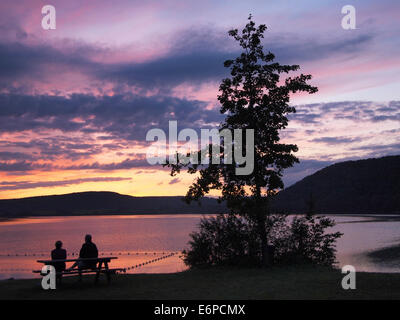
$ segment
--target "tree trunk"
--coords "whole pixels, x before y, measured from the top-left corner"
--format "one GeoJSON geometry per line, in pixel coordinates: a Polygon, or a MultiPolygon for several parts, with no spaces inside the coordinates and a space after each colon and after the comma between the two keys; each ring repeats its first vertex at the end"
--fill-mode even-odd
{"type": "Polygon", "coordinates": [[[261,188],[259,187],[260,183],[259,184],[256,177],[256,187],[255,192],[256,200],[254,210],[254,212],[257,218],[257,232],[261,242],[260,246],[261,262],[260,260],[262,266],[265,267],[269,266],[271,261],[270,262],[268,251],[268,245],[266,227],[266,209],[267,209],[263,200],[261,192],[261,188]]]}
{"type": "Polygon", "coordinates": [[[260,237],[261,243],[261,249],[260,247],[261,255],[261,265],[264,267],[268,267],[268,266],[272,265],[273,259],[271,248],[268,244],[266,228],[266,215],[261,212],[258,215],[258,232],[260,237]]]}

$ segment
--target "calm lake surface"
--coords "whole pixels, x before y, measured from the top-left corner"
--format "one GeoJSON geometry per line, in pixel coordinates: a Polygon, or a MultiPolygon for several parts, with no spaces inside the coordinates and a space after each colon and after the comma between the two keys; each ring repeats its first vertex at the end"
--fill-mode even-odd
{"type": "MultiPolygon", "coordinates": [[[[84,235],[90,233],[102,256],[117,256],[118,260],[112,261],[110,267],[131,267],[169,254],[178,252],[185,248],[189,239],[189,234],[196,229],[202,215],[124,215],[118,216],[39,217],[0,221],[0,279],[15,278],[27,278],[38,277],[31,271],[40,269],[42,265],[35,261],[39,259],[48,259],[53,248],[55,240],[62,240],[70,258],[76,258],[83,241],[84,235]]],[[[386,272],[400,272],[400,266],[374,263],[365,254],[372,250],[398,244],[400,239],[400,220],[386,221],[377,220],[375,216],[332,216],[338,224],[333,229],[345,233],[337,243],[339,267],[348,264],[355,266],[357,271],[386,272]]],[[[185,270],[185,266],[177,253],[176,255],[127,271],[131,273],[167,273],[185,270]]]]}

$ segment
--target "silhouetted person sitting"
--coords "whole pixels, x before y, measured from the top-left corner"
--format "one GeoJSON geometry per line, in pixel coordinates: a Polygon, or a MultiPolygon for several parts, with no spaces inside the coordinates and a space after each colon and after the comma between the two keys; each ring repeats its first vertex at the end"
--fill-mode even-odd
{"type": "MultiPolygon", "coordinates": [[[[85,237],[85,242],[82,246],[81,250],[80,251],[79,258],[98,258],[98,250],[96,246],[92,241],[92,236],[88,233],[85,237]]],[[[80,260],[82,261],[78,261],[70,268],[68,269],[70,270],[77,266],[79,270],[86,269],[92,269],[96,268],[97,262],[98,261],[88,261],[80,260]]]]}
{"type": "MultiPolygon", "coordinates": [[[[60,241],[56,241],[55,246],[55,250],[54,248],[51,252],[51,256],[52,260],[63,260],[67,259],[67,253],[65,249],[62,249],[62,242],[60,241]]],[[[61,279],[62,275],[61,272],[65,270],[66,266],[65,262],[53,262],[52,264],[54,267],[57,273],[57,279],[61,279]]]]}

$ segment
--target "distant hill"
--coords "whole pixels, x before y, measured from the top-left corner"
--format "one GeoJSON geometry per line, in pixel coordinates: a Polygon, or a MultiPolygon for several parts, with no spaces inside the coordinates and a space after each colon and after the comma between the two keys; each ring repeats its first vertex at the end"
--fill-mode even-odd
{"type": "Polygon", "coordinates": [[[400,156],[387,156],[387,157],[354,161],[348,161],[334,164],[323,169],[309,176],[280,192],[277,197],[274,205],[276,209],[288,211],[290,213],[303,213],[310,208],[310,203],[313,203],[316,213],[331,214],[338,214],[342,213],[353,214],[389,214],[400,213],[400,156]]]}
{"type": "Polygon", "coordinates": [[[182,201],[182,197],[134,197],[111,192],[84,192],[61,195],[44,196],[16,199],[0,200],[0,217],[40,216],[69,215],[124,214],[183,214],[181,213],[205,214],[226,212],[223,205],[219,204],[216,199],[210,198],[205,198],[201,200],[201,206],[197,203],[193,203],[189,205],[182,201]]]}
{"type": "MultiPolygon", "coordinates": [[[[383,158],[341,162],[327,167],[307,177],[279,193],[273,203],[274,209],[291,213],[303,213],[309,210],[310,204],[312,204],[316,213],[329,214],[400,214],[400,156],[389,156],[383,158]]],[[[218,204],[217,199],[207,198],[202,199],[200,207],[196,202],[189,205],[182,201],[182,197],[134,197],[111,192],[83,192],[68,194],[4,200],[0,200],[0,217],[43,216],[56,215],[147,214],[210,214],[228,212],[223,204],[218,204]]]]}

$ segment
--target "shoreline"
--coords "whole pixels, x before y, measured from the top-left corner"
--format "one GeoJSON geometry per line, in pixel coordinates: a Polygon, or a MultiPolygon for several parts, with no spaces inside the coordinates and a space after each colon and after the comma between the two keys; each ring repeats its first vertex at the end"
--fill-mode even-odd
{"type": "MultiPolygon", "coordinates": [[[[174,213],[151,213],[140,212],[136,213],[105,213],[83,214],[78,213],[74,214],[35,215],[7,216],[0,216],[0,222],[18,219],[27,218],[40,218],[63,217],[81,217],[114,216],[133,216],[138,215],[142,216],[151,215],[158,215],[162,216],[173,215],[178,215],[182,216],[189,215],[196,215],[200,216],[209,215],[216,215],[222,213],[180,213],[182,212],[174,213]]],[[[314,216],[324,216],[328,217],[333,216],[349,217],[353,217],[374,218],[371,220],[361,221],[364,222],[390,221],[392,220],[396,221],[400,220],[400,214],[368,214],[362,213],[358,214],[356,213],[352,214],[346,213],[326,214],[318,213],[314,216]]],[[[294,213],[287,216],[303,215],[301,214],[294,213]]],[[[352,223],[350,222],[344,222],[342,223],[352,223]]]]}

